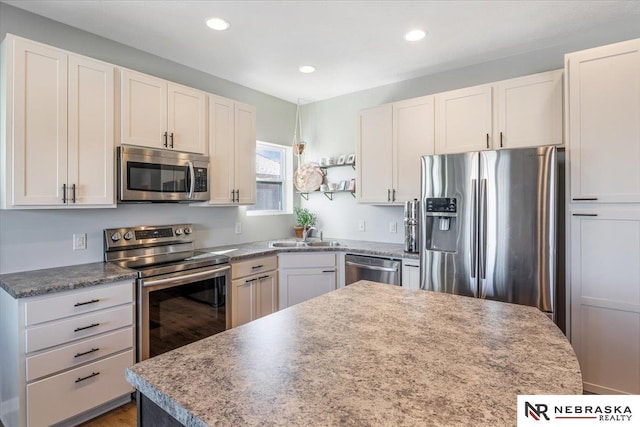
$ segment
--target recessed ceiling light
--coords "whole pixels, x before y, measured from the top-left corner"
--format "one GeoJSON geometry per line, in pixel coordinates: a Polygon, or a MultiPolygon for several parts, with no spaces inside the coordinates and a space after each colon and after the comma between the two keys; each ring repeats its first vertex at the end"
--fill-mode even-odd
{"type": "Polygon", "coordinates": [[[311,73],[315,71],[315,68],[312,66],[308,65],[304,65],[304,66],[299,67],[299,71],[303,73],[311,73]]]}
{"type": "Polygon", "coordinates": [[[222,18],[212,17],[213,18],[209,18],[206,22],[207,26],[213,29],[218,31],[222,31],[228,29],[230,26],[230,24],[222,18]]]}
{"type": "Polygon", "coordinates": [[[425,31],[417,29],[414,29],[405,34],[405,39],[408,41],[418,41],[424,38],[426,35],[425,31]]]}

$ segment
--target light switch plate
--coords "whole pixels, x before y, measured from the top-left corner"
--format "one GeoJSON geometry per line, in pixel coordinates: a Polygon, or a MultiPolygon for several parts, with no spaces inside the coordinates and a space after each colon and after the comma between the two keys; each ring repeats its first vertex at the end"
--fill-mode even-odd
{"type": "Polygon", "coordinates": [[[364,220],[360,220],[358,223],[358,231],[363,232],[365,231],[365,222],[364,220]]]}
{"type": "Polygon", "coordinates": [[[393,221],[392,220],[389,224],[389,232],[392,233],[397,233],[397,222],[393,221]]]}
{"type": "Polygon", "coordinates": [[[237,234],[241,234],[242,232],[242,224],[241,222],[237,222],[235,225],[235,233],[237,234]]]}

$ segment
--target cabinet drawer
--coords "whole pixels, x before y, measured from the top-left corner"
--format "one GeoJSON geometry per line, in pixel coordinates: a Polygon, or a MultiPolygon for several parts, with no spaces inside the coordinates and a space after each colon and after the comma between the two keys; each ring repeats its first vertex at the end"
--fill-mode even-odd
{"type": "Polygon", "coordinates": [[[129,327],[119,331],[93,338],[86,339],[76,343],[57,349],[26,358],[26,380],[29,381],[89,362],[133,347],[133,329],[129,327]]]}
{"type": "Polygon", "coordinates": [[[41,326],[36,326],[26,330],[26,339],[25,344],[27,353],[69,342],[132,325],[133,313],[133,305],[127,305],[116,308],[74,317],[56,322],[52,322],[41,326]]]}
{"type": "Polygon", "coordinates": [[[133,364],[133,351],[131,350],[97,362],[27,385],[27,422],[30,427],[49,426],[102,404],[133,391],[131,387],[125,379],[125,370],[133,364]]]}
{"type": "Polygon", "coordinates": [[[333,252],[326,252],[324,253],[300,253],[294,254],[290,253],[284,254],[279,256],[279,264],[280,268],[303,268],[326,267],[336,267],[336,254],[333,252]]]}
{"type": "Polygon", "coordinates": [[[58,296],[50,296],[25,303],[25,323],[27,326],[53,320],[59,319],[78,314],[81,314],[122,304],[133,302],[133,287],[132,282],[126,281],[114,285],[102,286],[76,292],[66,292],[58,296]]]}
{"type": "Polygon", "coordinates": [[[238,278],[266,271],[275,270],[278,268],[278,258],[274,256],[257,258],[235,263],[232,264],[232,279],[238,278]]]}

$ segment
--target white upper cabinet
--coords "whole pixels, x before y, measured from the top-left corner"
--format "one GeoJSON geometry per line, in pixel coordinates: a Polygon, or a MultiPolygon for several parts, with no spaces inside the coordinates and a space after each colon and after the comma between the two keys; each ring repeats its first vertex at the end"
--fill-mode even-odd
{"type": "Polygon", "coordinates": [[[563,116],[562,102],[563,98],[563,70],[557,70],[498,82],[496,86],[496,103],[495,107],[496,131],[494,138],[493,148],[497,149],[506,148],[517,148],[550,145],[561,145],[563,141],[563,130],[562,126],[563,116]]]}
{"type": "Polygon", "coordinates": [[[568,148],[570,159],[571,197],[573,202],[640,202],[640,39],[628,41],[565,55],[565,63],[568,72],[569,120],[569,137],[568,148]]]}
{"type": "Polygon", "coordinates": [[[360,111],[358,117],[356,159],[357,179],[356,193],[358,202],[369,203],[391,202],[391,191],[393,187],[393,171],[392,160],[393,156],[392,139],[392,108],[391,103],[377,107],[371,108],[360,111]]]}
{"type": "Polygon", "coordinates": [[[120,143],[149,147],[173,149],[182,151],[207,154],[207,102],[205,93],[158,78],[122,68],[121,77],[121,88],[120,111],[121,120],[120,143]]]}
{"type": "Polygon", "coordinates": [[[481,85],[437,94],[435,115],[436,131],[435,150],[436,154],[467,152],[490,149],[492,145],[492,94],[493,89],[492,85],[481,85]]]}
{"type": "Polygon", "coordinates": [[[255,107],[228,99],[213,95],[209,95],[209,115],[210,197],[209,204],[231,205],[255,203],[256,193],[255,158],[256,148],[255,107]]]}
{"type": "Polygon", "coordinates": [[[362,203],[391,204],[400,204],[407,200],[420,197],[420,156],[434,154],[434,96],[425,96],[367,109],[360,111],[358,119],[357,162],[358,177],[357,200],[362,203]]]}
{"type": "Polygon", "coordinates": [[[114,191],[114,66],[13,36],[8,35],[3,44],[4,87],[5,92],[3,113],[6,125],[2,135],[2,159],[5,176],[2,197],[2,208],[19,208],[94,207],[115,206],[114,191]]]}

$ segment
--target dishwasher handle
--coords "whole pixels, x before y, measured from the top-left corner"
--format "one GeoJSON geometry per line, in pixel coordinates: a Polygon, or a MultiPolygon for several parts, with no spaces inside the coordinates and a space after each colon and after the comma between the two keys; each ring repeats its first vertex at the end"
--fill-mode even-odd
{"type": "Polygon", "coordinates": [[[397,272],[399,271],[399,267],[394,268],[390,267],[383,267],[375,266],[368,264],[362,264],[351,261],[345,261],[345,264],[348,265],[355,266],[360,268],[379,271],[390,272],[397,272]]]}

